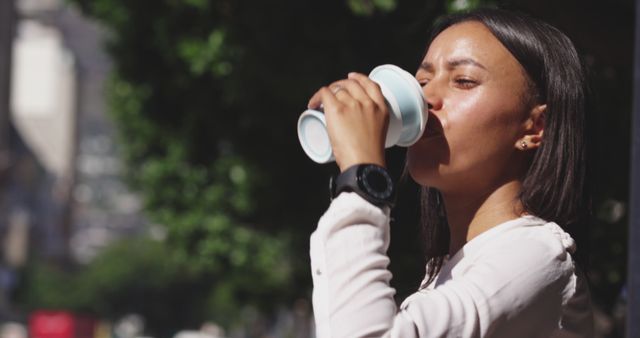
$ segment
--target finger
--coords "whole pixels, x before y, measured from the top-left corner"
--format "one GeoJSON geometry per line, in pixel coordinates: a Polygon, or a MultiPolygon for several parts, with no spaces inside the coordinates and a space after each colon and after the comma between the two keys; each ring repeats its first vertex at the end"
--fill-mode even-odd
{"type": "Polygon", "coordinates": [[[353,72],[348,74],[348,79],[351,79],[357,81],[370,98],[381,108],[386,107],[386,102],[381,90],[379,84],[372,80],[367,76],[363,74],[353,72]]]}
{"type": "Polygon", "coordinates": [[[316,91],[309,100],[307,106],[310,109],[315,109],[319,108],[322,104],[323,102],[322,97],[323,93],[322,95],[323,90],[327,87],[322,87],[316,91]]]}
{"type": "Polygon", "coordinates": [[[363,106],[369,106],[371,103],[376,104],[376,102],[372,100],[364,89],[358,81],[351,80],[345,79],[347,80],[341,80],[336,82],[334,86],[339,88],[335,95],[342,102],[346,104],[353,104],[354,102],[349,100],[355,100],[363,106]],[[343,94],[348,94],[348,96],[343,94]]]}
{"type": "Polygon", "coordinates": [[[353,101],[353,98],[349,90],[347,84],[343,81],[345,80],[341,80],[335,82],[329,86],[330,89],[333,94],[337,99],[339,101],[345,103],[349,103],[353,101]]]}
{"type": "Polygon", "coordinates": [[[330,95],[337,100],[337,95],[342,91],[346,92],[343,86],[341,86],[337,81],[326,87],[324,87],[318,90],[311,98],[308,103],[307,107],[310,109],[316,109],[326,104],[328,102],[323,99],[328,95],[330,95]]]}
{"type": "Polygon", "coordinates": [[[329,88],[325,86],[319,89],[311,98],[308,103],[307,107],[310,109],[314,109],[320,107],[321,105],[328,106],[334,106],[340,104],[340,102],[329,88]]]}
{"type": "Polygon", "coordinates": [[[329,87],[334,95],[337,95],[338,92],[345,89],[344,88],[341,84],[335,83],[329,86],[329,87]]]}

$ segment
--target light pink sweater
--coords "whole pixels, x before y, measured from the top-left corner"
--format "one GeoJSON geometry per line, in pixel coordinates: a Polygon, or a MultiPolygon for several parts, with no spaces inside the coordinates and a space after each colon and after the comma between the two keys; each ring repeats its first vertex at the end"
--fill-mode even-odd
{"type": "Polygon", "coordinates": [[[526,216],[500,224],[484,232],[469,242],[445,264],[434,282],[421,288],[403,302],[399,309],[393,299],[395,291],[389,284],[392,275],[387,268],[390,260],[386,254],[389,243],[389,210],[375,207],[354,193],[342,193],[332,203],[320,220],[316,231],[312,234],[310,251],[313,282],[313,303],[317,338],[368,337],[568,337],[589,337],[593,335],[590,297],[584,278],[575,268],[571,255],[575,250],[574,240],[557,225],[532,216],[526,216]]]}

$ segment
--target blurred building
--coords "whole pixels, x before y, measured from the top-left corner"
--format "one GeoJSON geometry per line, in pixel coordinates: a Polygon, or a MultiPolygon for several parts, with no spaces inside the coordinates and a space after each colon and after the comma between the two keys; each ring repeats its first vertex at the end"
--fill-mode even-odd
{"type": "Polygon", "coordinates": [[[0,267],[0,290],[10,290],[17,280],[16,272],[31,256],[64,264],[72,262],[87,263],[112,240],[125,236],[141,234],[146,231],[146,223],[140,212],[141,202],[125,186],[120,176],[121,163],[118,159],[113,127],[106,115],[104,87],[110,68],[109,60],[102,47],[104,33],[99,26],[87,20],[75,9],[59,0],[0,0],[0,239],[3,245],[0,267]]]}
{"type": "MultiPolygon", "coordinates": [[[[27,218],[25,222],[34,233],[41,254],[63,260],[68,254],[67,238],[70,233],[70,193],[74,182],[75,174],[73,169],[75,158],[77,99],[75,60],[72,53],[64,46],[62,35],[54,28],[31,18],[24,18],[16,21],[13,47],[10,98],[10,122],[17,132],[15,139],[23,142],[26,147],[23,157],[32,157],[39,167],[39,172],[23,179],[23,183],[31,183],[39,196],[38,203],[20,201],[20,207],[27,218]]],[[[10,199],[21,195],[22,183],[10,192],[10,199]]]]}
{"type": "Polygon", "coordinates": [[[96,23],[88,21],[74,8],[67,5],[60,7],[55,16],[57,26],[63,37],[66,46],[75,57],[78,83],[77,120],[77,135],[74,185],[73,190],[70,244],[72,257],[78,262],[85,263],[89,261],[110,241],[125,236],[138,235],[146,232],[146,223],[140,212],[141,202],[139,198],[128,190],[120,174],[122,165],[117,152],[115,129],[107,115],[107,106],[104,89],[110,70],[110,61],[103,48],[103,38],[106,34],[96,23]]]}

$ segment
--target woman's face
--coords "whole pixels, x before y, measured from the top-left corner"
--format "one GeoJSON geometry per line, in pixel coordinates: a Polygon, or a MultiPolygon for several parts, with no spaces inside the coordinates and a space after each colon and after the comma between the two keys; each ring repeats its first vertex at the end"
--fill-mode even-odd
{"type": "Polygon", "coordinates": [[[421,185],[435,187],[446,193],[474,189],[485,189],[504,180],[521,174],[527,156],[517,147],[525,132],[527,120],[533,107],[527,106],[527,82],[524,70],[518,62],[484,25],[478,22],[470,21],[451,26],[438,35],[431,44],[416,77],[422,86],[425,97],[430,107],[427,128],[422,138],[408,150],[408,168],[413,179],[421,185]]]}

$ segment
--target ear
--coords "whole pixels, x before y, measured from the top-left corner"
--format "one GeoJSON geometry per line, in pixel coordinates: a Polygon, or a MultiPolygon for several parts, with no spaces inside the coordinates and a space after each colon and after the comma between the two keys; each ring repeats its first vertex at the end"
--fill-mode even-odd
{"type": "Polygon", "coordinates": [[[523,136],[517,141],[516,146],[519,150],[536,149],[541,145],[545,126],[546,104],[540,104],[532,108],[528,117],[523,124],[523,136]]]}

